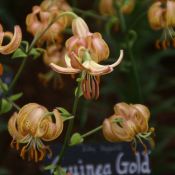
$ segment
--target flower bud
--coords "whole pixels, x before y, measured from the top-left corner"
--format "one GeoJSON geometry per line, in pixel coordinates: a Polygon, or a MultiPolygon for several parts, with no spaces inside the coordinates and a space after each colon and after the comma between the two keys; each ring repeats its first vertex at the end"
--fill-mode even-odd
{"type": "Polygon", "coordinates": [[[97,63],[107,59],[109,56],[109,48],[105,41],[103,39],[100,33],[94,33],[90,36],[88,37],[91,38],[91,42],[87,43],[90,45],[88,47],[90,51],[92,58],[96,63],[97,61],[97,63]]]}
{"type": "Polygon", "coordinates": [[[89,31],[88,25],[86,23],[81,17],[79,17],[75,18],[72,22],[72,31],[74,36],[77,36],[81,38],[87,37],[90,32],[89,31]]]}

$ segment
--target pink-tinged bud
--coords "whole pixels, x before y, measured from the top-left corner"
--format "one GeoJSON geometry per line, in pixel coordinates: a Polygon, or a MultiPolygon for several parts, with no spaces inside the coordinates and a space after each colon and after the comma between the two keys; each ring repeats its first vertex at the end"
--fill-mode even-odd
{"type": "Polygon", "coordinates": [[[83,38],[88,36],[90,32],[88,26],[84,20],[80,17],[75,18],[72,22],[72,31],[74,36],[79,36],[77,37],[83,38]]]}
{"type": "Polygon", "coordinates": [[[91,39],[91,42],[89,44],[89,49],[91,53],[92,57],[93,60],[98,63],[99,62],[104,60],[108,58],[109,56],[109,48],[105,41],[103,39],[100,33],[93,33],[91,37],[90,35],[91,39]]]}

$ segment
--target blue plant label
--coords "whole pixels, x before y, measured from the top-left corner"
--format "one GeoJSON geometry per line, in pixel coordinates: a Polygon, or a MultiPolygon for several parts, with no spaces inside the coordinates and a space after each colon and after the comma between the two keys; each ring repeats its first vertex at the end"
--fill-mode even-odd
{"type": "MultiPolygon", "coordinates": [[[[147,175],[151,174],[151,171],[149,157],[150,152],[149,149],[147,153],[146,154],[142,148],[138,149],[137,153],[135,155],[132,151],[129,144],[125,143],[119,144],[112,144],[103,143],[99,144],[84,144],[74,147],[69,148],[67,151],[63,160],[63,167],[74,175],[147,175]]],[[[52,161],[56,163],[58,159],[57,155],[52,161]]],[[[57,146],[58,150],[57,154],[59,153],[60,147],[57,146]]]]}

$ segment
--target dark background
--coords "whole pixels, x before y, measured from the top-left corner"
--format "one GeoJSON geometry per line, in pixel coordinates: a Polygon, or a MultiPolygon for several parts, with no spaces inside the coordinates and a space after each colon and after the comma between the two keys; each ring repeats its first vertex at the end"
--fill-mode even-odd
{"type": "MultiPolygon", "coordinates": [[[[133,48],[133,52],[138,66],[141,85],[143,96],[143,104],[147,105],[151,111],[151,125],[155,127],[156,131],[155,139],[156,145],[151,156],[153,171],[153,175],[173,175],[175,172],[175,109],[175,77],[175,51],[173,47],[166,50],[156,50],[154,46],[155,40],[160,37],[161,31],[156,32],[150,29],[147,19],[147,11],[152,1],[143,0],[142,2],[138,1],[135,9],[131,15],[126,16],[127,26],[137,32],[138,37],[133,48]]],[[[76,124],[74,131],[79,131],[83,133],[101,124],[104,118],[113,114],[113,107],[115,103],[122,101],[129,103],[138,103],[138,95],[134,82],[134,78],[131,72],[132,66],[126,49],[125,54],[125,58],[122,64],[112,73],[101,78],[100,97],[97,101],[86,101],[81,97],[76,124]]],[[[44,64],[41,57],[35,60],[29,57],[28,62],[13,92],[23,92],[23,97],[17,103],[21,106],[30,102],[36,102],[45,106],[51,110],[57,106],[62,106],[71,111],[73,100],[72,96],[76,85],[75,80],[68,76],[61,75],[64,85],[62,89],[58,83],[58,88],[53,88],[53,83],[49,83],[46,88],[38,79],[38,73],[43,73],[49,70],[44,64]]],[[[38,164],[21,160],[17,152],[9,147],[11,139],[6,128],[6,124],[13,111],[7,114],[0,117],[0,174],[23,175],[37,175],[41,174],[40,168],[42,163],[38,164]]],[[[40,0],[0,0],[0,23],[3,24],[4,28],[12,31],[15,24],[19,24],[22,28],[23,34],[23,40],[32,40],[32,36],[26,32],[25,19],[27,14],[30,13],[33,5],[40,4],[40,0]]],[[[109,44],[111,52],[109,62],[118,56],[118,50],[123,47],[124,38],[119,29],[117,32],[112,27],[109,33],[107,30],[108,21],[103,21],[90,17],[83,13],[79,13],[88,23],[92,32],[96,31],[101,32],[107,43],[109,44]]],[[[84,10],[92,10],[99,15],[98,8],[98,1],[90,1],[70,0],[69,3],[75,7],[84,10]]],[[[21,61],[20,59],[12,60],[7,56],[1,56],[0,60],[6,67],[7,73],[10,69],[15,74],[21,61]]],[[[87,142],[93,142],[103,141],[104,139],[101,132],[87,139],[87,142]]],[[[56,141],[62,142],[63,136],[56,141]]]]}

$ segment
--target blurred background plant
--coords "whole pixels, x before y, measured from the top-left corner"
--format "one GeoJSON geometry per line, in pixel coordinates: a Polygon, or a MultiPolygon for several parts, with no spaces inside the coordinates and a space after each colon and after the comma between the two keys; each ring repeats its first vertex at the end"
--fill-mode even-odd
{"type": "MultiPolygon", "coordinates": [[[[156,130],[155,139],[156,146],[151,155],[153,175],[173,175],[175,172],[175,121],[174,117],[175,113],[175,77],[175,49],[171,47],[165,50],[157,50],[155,47],[155,41],[161,35],[161,31],[154,31],[151,29],[147,19],[147,10],[154,1],[148,0],[137,1],[134,10],[129,14],[116,13],[107,15],[101,15],[99,9],[100,0],[88,1],[71,0],[67,2],[72,6],[73,11],[83,17],[89,25],[91,31],[98,31],[103,35],[111,50],[109,62],[112,63],[120,48],[125,49],[125,56],[123,61],[118,70],[109,75],[104,77],[101,81],[101,91],[99,100],[89,102],[81,98],[81,107],[78,112],[80,117],[76,119],[76,131],[78,127],[81,132],[85,132],[101,123],[105,117],[112,114],[113,106],[116,102],[124,101],[127,103],[142,103],[148,106],[151,111],[151,121],[156,130]],[[131,57],[134,57],[135,67],[133,69],[133,61],[131,57]],[[136,67],[137,75],[134,73],[136,67]]],[[[41,72],[46,72],[50,69],[44,65],[42,58],[35,59],[28,59],[28,63],[23,72],[18,82],[13,90],[13,95],[23,91],[23,98],[18,99],[18,94],[15,99],[19,106],[34,101],[39,103],[51,109],[58,105],[71,109],[72,100],[70,100],[72,95],[74,86],[72,78],[68,76],[60,76],[62,85],[58,80],[57,85],[64,88],[54,88],[50,82],[46,87],[39,80],[37,75],[41,72]]],[[[15,151],[10,149],[10,137],[7,131],[7,121],[13,112],[10,107],[6,112],[0,114],[0,174],[41,174],[39,166],[31,162],[23,161],[17,156],[15,151]],[[14,160],[16,165],[14,167],[14,160]]],[[[32,6],[42,2],[38,0],[25,1],[21,0],[16,1],[6,0],[1,0],[0,9],[0,21],[5,28],[12,31],[15,24],[19,24],[22,28],[23,36],[26,40],[31,40],[31,35],[26,32],[25,19],[27,14],[31,13],[32,6]]],[[[12,59],[8,56],[0,56],[0,61],[3,65],[5,70],[2,79],[8,83],[18,69],[21,59],[12,59]]],[[[89,142],[103,141],[103,137],[98,134],[88,139],[89,142]]],[[[69,36],[70,31],[66,30],[65,35],[69,36]]],[[[114,9],[117,9],[117,5],[114,5],[114,9]]]]}

